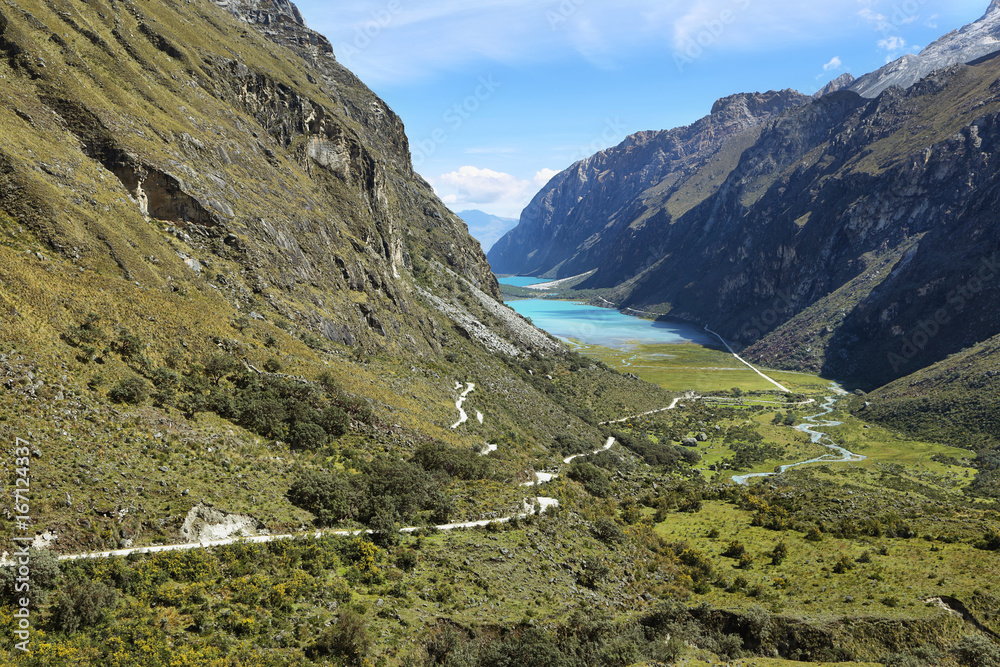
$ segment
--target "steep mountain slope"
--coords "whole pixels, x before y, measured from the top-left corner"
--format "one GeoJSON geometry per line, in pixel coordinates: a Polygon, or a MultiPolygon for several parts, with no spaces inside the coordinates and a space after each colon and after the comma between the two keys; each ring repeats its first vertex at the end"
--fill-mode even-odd
{"type": "Polygon", "coordinates": [[[631,234],[633,228],[646,225],[649,211],[663,209],[664,223],[680,215],[706,197],[731,169],[743,147],[754,142],[754,127],[792,107],[804,104],[810,99],[794,91],[734,95],[716,102],[710,115],[689,126],[668,131],[637,133],[618,145],[579,162],[552,179],[522,213],[519,225],[496,243],[487,256],[496,273],[526,274],[558,278],[584,273],[605,261],[605,248],[619,236],[631,234]]]}

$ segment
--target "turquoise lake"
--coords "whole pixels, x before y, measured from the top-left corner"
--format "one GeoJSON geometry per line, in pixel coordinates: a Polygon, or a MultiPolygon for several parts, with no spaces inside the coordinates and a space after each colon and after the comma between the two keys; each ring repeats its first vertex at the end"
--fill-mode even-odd
{"type": "Polygon", "coordinates": [[[551,282],[551,279],[544,279],[531,277],[516,276],[510,277],[498,279],[498,283],[518,287],[526,287],[532,285],[551,282]]]}
{"type": "Polygon", "coordinates": [[[580,342],[627,350],[634,344],[675,344],[693,342],[701,344],[711,343],[715,340],[693,325],[673,322],[656,322],[623,315],[617,311],[566,301],[526,299],[509,301],[507,305],[522,315],[531,319],[534,325],[564,340],[572,339],[580,342]]]}

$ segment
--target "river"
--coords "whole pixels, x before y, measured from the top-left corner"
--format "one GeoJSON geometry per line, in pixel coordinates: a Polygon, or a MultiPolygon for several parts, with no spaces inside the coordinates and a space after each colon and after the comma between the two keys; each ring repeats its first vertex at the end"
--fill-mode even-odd
{"type": "Polygon", "coordinates": [[[732,480],[741,485],[747,485],[750,479],[778,475],[793,467],[814,463],[830,463],[855,462],[865,460],[865,456],[853,453],[830,440],[828,434],[815,430],[817,428],[836,426],[843,423],[838,421],[822,420],[821,418],[832,413],[839,396],[828,396],[822,412],[806,417],[807,422],[796,426],[797,430],[809,434],[813,443],[821,444],[834,452],[810,460],[779,466],[775,472],[756,473],[733,476],[732,480]],[[825,437],[830,443],[821,443],[825,437]]]}

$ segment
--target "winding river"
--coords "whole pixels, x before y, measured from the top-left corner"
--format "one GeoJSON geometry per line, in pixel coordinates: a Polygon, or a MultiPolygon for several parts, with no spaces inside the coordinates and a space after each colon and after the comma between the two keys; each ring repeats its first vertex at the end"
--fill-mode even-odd
{"type": "Polygon", "coordinates": [[[855,462],[865,460],[865,456],[853,453],[829,439],[829,435],[814,429],[839,425],[843,422],[821,419],[833,412],[835,404],[839,400],[839,396],[826,396],[827,402],[822,405],[823,411],[805,418],[807,422],[794,427],[799,431],[809,434],[813,443],[822,444],[833,452],[810,460],[777,467],[776,472],[755,473],[733,476],[732,478],[737,484],[746,485],[750,479],[780,475],[790,468],[819,462],[830,463],[855,462]],[[829,442],[821,442],[825,437],[829,442]]]}

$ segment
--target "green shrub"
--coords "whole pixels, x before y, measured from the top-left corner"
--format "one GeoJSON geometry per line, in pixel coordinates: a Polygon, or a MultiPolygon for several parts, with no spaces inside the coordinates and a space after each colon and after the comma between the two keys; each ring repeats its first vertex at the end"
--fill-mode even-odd
{"type": "Polygon", "coordinates": [[[148,386],[145,380],[140,377],[134,375],[123,379],[116,383],[109,391],[108,396],[110,400],[117,403],[138,404],[143,402],[148,397],[148,386]]]}
{"type": "Polygon", "coordinates": [[[596,538],[609,545],[620,544],[626,542],[626,537],[624,531],[612,520],[606,517],[600,517],[594,523],[592,531],[596,538]]]}
{"type": "Polygon", "coordinates": [[[286,495],[292,504],[315,515],[317,525],[328,526],[348,518],[350,509],[349,501],[350,485],[337,473],[322,473],[314,471],[304,471],[294,482],[286,495]]]}
{"type": "Polygon", "coordinates": [[[303,450],[316,450],[326,445],[328,437],[327,433],[322,427],[317,424],[309,422],[296,422],[290,427],[288,436],[290,445],[292,449],[303,450]]]}
{"type": "Polygon", "coordinates": [[[364,619],[353,610],[346,608],[340,614],[337,619],[316,641],[311,648],[309,657],[326,656],[332,656],[339,659],[346,665],[353,667],[359,667],[364,664],[366,658],[371,648],[371,640],[364,619]]]}
{"type": "Polygon", "coordinates": [[[788,552],[787,545],[782,541],[777,544],[770,554],[772,565],[778,566],[787,558],[788,552]]]}
{"type": "Polygon", "coordinates": [[[96,581],[76,580],[63,588],[59,594],[51,618],[53,627],[68,634],[76,633],[81,628],[91,629],[107,620],[118,602],[119,596],[116,590],[96,581]]]}

